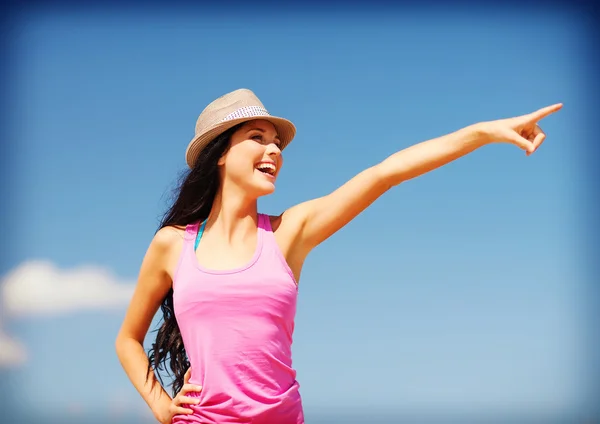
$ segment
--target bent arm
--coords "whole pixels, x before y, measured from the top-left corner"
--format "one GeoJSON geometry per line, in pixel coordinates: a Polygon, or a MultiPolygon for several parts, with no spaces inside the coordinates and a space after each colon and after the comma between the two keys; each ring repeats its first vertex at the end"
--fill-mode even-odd
{"type": "Polygon", "coordinates": [[[476,124],[446,135],[416,144],[391,155],[380,163],[363,171],[330,194],[326,196],[306,202],[291,208],[288,214],[294,222],[299,220],[298,245],[305,254],[343,227],[392,187],[436,169],[469,153],[486,144],[486,140],[476,124]]]}
{"type": "Polygon", "coordinates": [[[173,232],[163,229],[158,232],[150,245],[142,263],[136,287],[125,317],[115,342],[115,347],[118,358],[127,375],[136,389],[150,408],[158,421],[162,422],[172,399],[163,388],[153,372],[147,376],[149,361],[143,346],[144,339],[153,318],[161,303],[171,286],[171,280],[165,269],[166,258],[169,246],[172,241],[173,232]]]}

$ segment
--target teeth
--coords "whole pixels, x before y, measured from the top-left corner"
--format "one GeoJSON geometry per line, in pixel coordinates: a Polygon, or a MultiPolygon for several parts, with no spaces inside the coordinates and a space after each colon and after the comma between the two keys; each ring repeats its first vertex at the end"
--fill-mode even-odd
{"type": "Polygon", "coordinates": [[[267,172],[271,174],[274,174],[276,170],[276,166],[270,163],[262,163],[256,168],[263,172],[267,172]]]}

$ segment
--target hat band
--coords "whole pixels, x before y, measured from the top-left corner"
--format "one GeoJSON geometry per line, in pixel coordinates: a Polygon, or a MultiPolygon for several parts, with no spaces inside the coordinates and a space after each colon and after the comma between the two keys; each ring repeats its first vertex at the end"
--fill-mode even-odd
{"type": "Polygon", "coordinates": [[[235,119],[247,117],[264,116],[270,116],[268,111],[262,107],[256,106],[247,106],[236,110],[225,117],[222,121],[227,121],[235,119]]]}

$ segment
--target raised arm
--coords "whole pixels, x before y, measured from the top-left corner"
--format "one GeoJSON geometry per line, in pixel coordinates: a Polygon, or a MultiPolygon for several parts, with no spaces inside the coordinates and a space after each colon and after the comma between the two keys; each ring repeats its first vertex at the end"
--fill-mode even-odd
{"type": "Polygon", "coordinates": [[[411,146],[392,155],[380,163],[363,171],[329,195],[302,203],[292,208],[283,215],[282,226],[286,220],[286,214],[293,225],[298,229],[295,244],[302,252],[306,253],[343,227],[371,204],[390,188],[431,171],[470,153],[487,144],[498,142],[509,143],[521,148],[530,156],[542,143],[546,136],[537,123],[542,119],[559,110],[563,104],[555,104],[523,116],[474,124],[447,135],[411,146]]]}

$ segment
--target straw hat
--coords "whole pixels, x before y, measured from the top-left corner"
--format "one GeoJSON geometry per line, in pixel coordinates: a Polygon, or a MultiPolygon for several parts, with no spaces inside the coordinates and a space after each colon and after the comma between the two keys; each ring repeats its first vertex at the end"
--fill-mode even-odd
{"type": "Polygon", "coordinates": [[[281,151],[291,142],[295,135],[296,129],[293,123],[286,119],[270,115],[262,103],[252,91],[247,89],[239,89],[222,96],[210,103],[199,115],[195,128],[195,135],[186,149],[186,162],[191,169],[203,148],[216,137],[239,123],[256,119],[262,119],[271,122],[276,128],[281,143],[280,147],[281,151]]]}

